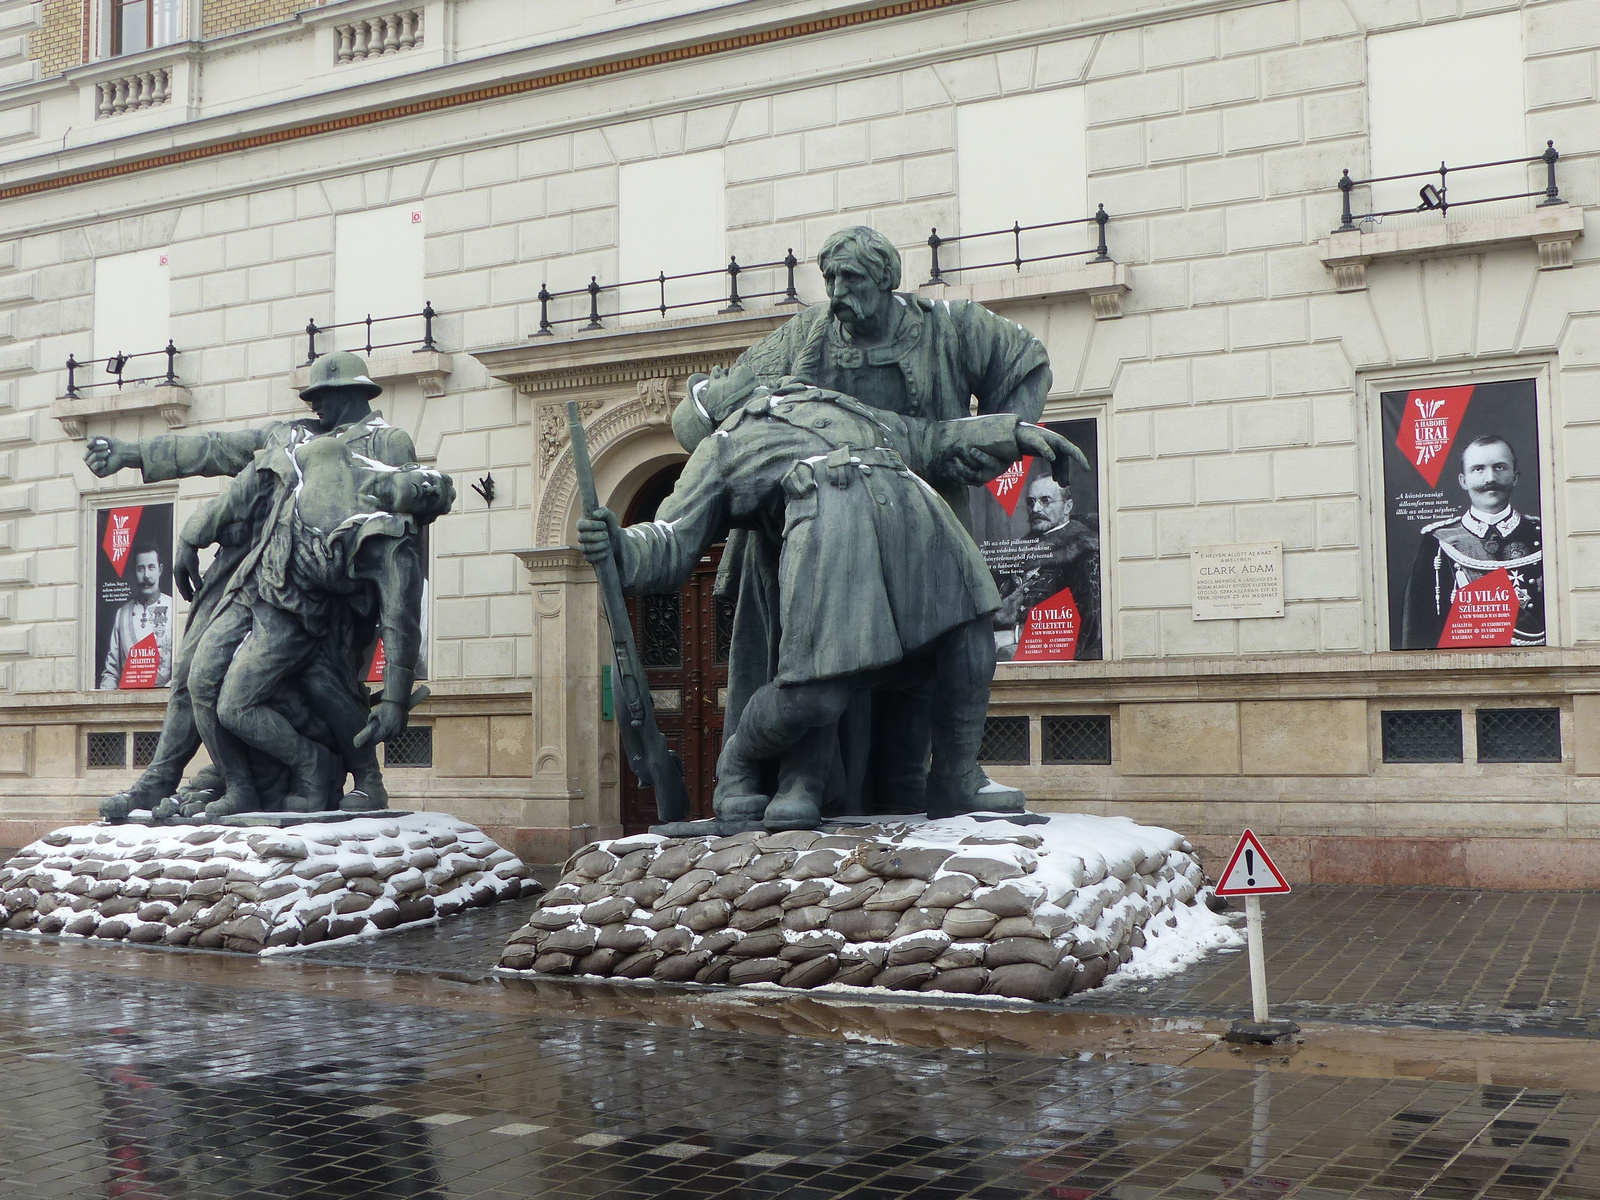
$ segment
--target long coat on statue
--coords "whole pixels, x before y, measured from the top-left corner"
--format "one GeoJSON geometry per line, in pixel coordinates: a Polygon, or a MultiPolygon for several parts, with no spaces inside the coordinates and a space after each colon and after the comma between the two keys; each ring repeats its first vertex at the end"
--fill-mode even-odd
{"type": "Polygon", "coordinates": [[[654,522],[629,527],[621,560],[624,588],[636,595],[679,589],[707,549],[736,526],[746,529],[776,557],[777,682],[800,683],[852,675],[890,666],[952,628],[997,610],[1000,598],[980,553],[947,504],[916,472],[929,470],[959,446],[979,445],[1015,455],[1016,417],[1006,414],[962,422],[929,422],[887,413],[827,390],[791,385],[774,395],[757,394],[700,443],[654,522]]]}

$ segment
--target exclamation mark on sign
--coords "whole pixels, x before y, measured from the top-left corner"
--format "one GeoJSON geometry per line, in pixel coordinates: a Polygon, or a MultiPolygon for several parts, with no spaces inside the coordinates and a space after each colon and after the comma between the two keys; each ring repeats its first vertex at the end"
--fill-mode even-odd
{"type": "Polygon", "coordinates": [[[1247,886],[1255,886],[1253,858],[1253,850],[1246,848],[1244,852],[1246,860],[1247,870],[1247,886]]]}

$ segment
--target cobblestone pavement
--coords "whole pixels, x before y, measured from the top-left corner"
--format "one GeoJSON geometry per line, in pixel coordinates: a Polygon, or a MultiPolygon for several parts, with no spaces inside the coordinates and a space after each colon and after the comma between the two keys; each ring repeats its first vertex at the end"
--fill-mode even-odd
{"type": "MultiPolygon", "coordinates": [[[[1600,1035],[1600,894],[1578,892],[1482,892],[1455,889],[1304,886],[1287,896],[1264,900],[1269,987],[1275,1014],[1301,1019],[1419,1024],[1434,1027],[1600,1035]]],[[[492,968],[507,937],[524,922],[534,900],[469,911],[453,921],[368,941],[331,946],[297,954],[302,960],[475,973],[492,968]]],[[[1182,974],[1142,989],[1126,987],[1074,997],[1068,1008],[1175,1016],[1238,1016],[1250,1010],[1248,975],[1243,951],[1220,953],[1182,974]]]]}
{"type": "Polygon", "coordinates": [[[0,1108],[0,1195],[9,1198],[305,1198],[692,1197],[884,1200],[1158,1198],[1441,1200],[1600,1200],[1600,1093],[1165,1067],[742,1034],[265,992],[11,962],[0,965],[0,1053],[8,1102],[0,1108]]]}
{"type": "MultiPolygon", "coordinates": [[[[913,1044],[914,1023],[838,1026],[826,1037],[816,1007],[789,1024],[696,1017],[690,996],[643,1019],[622,1019],[589,988],[451,984],[486,977],[505,937],[525,920],[531,901],[472,910],[446,923],[274,960],[0,936],[0,1200],[277,1198],[718,1197],[1124,1200],[1336,1200],[1600,1200],[1600,1089],[1579,1066],[1560,1090],[1478,1068],[1444,1079],[1382,1060],[1466,1037],[1520,1046],[1499,1055],[1589,1055],[1596,1021],[1600,898],[1580,893],[1479,893],[1441,889],[1308,887],[1267,903],[1267,942],[1276,1015],[1466,1031],[1380,1034],[1367,1066],[1350,1056],[1325,1073],[1239,1061],[1219,1070],[1215,1052],[1116,1063],[1114,1055],[1010,1052],[1028,1039],[913,1044]]],[[[1165,982],[1080,996],[1068,1006],[1089,1020],[1237,1016],[1249,1007],[1243,955],[1219,955],[1165,982]]],[[[1022,1013],[990,1015],[990,1028],[1022,1029],[1022,1013]]],[[[751,1000],[751,1013],[784,1004],[770,993],[751,1000]]]]}

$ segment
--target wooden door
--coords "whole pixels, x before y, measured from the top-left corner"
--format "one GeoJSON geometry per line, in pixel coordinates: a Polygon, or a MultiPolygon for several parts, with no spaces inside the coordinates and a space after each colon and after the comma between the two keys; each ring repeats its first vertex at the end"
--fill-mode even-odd
{"type": "MultiPolygon", "coordinates": [[[[719,543],[702,559],[681,593],[629,599],[629,613],[660,727],[667,742],[683,761],[686,788],[691,802],[690,819],[711,817],[716,762],[721,749],[733,605],[716,599],[712,591],[723,548],[719,543]]],[[[622,762],[622,820],[629,834],[658,823],[654,789],[641,788],[629,765],[622,762]]],[[[650,520],[680,471],[673,467],[642,487],[625,518],[626,525],[650,520]]]]}

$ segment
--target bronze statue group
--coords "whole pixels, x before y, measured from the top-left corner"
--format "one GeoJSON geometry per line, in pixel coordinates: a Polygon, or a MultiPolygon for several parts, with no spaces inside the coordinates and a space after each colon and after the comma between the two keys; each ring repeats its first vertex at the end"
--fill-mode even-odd
{"type": "MultiPolygon", "coordinates": [[[[967,527],[967,494],[1025,455],[1048,461],[1058,483],[1085,457],[1060,435],[1037,425],[1052,378],[1044,346],[1027,330],[976,305],[900,292],[900,256],[876,230],[854,226],[830,237],[817,258],[829,295],[750,348],[731,369],[693,377],[671,424],[690,461],[654,521],[625,529],[602,507],[580,514],[578,543],[591,562],[613,558],[629,594],[677,591],[712,544],[726,541],[719,586],[735,600],[726,730],[713,804],[723,830],[811,828],[834,813],[1021,814],[1023,794],[990,781],[977,762],[996,659],[994,624],[1002,600],[967,527]]],[[[454,502],[450,477],[417,465],[411,439],[369,408],[380,389],[354,354],[319,357],[303,396],[314,416],[238,432],[159,436],[134,443],[94,437],[85,459],[97,476],[137,466],[148,483],[195,475],[231,477],[182,529],[174,581],[192,605],[171,672],[171,697],[155,758],[136,785],[101,805],[109,821],[149,808],[156,818],[383,808],[387,803],[374,747],[403,729],[413,703],[424,573],[420,531],[454,502]],[[369,697],[361,676],[374,636],[382,638],[387,663],[380,695],[369,697]],[[180,789],[181,773],[203,743],[212,762],[180,789]],[[213,545],[217,555],[202,575],[198,552],[213,545]]]]}
{"type": "Polygon", "coordinates": [[[411,438],[369,407],[381,389],[355,354],[337,353],[318,357],[302,395],[313,416],[242,431],[152,437],[135,443],[104,437],[91,438],[85,462],[100,477],[126,467],[140,468],[147,483],[189,476],[228,476],[220,494],[200,507],[181,531],[174,567],[175,584],[192,606],[171,669],[169,702],[154,759],[133,787],[101,803],[104,818],[121,822],[134,810],[150,810],[154,819],[221,817],[261,810],[300,812],[377,810],[388,805],[375,746],[405,728],[409,709],[426,691],[414,691],[424,584],[421,529],[451,508],[455,492],[450,477],[417,464],[411,438]],[[362,677],[375,638],[381,638],[386,661],[381,693],[370,697],[362,677]],[[211,762],[181,787],[182,772],[203,743],[211,762]],[[216,556],[202,575],[198,553],[214,545],[216,556]]]}

